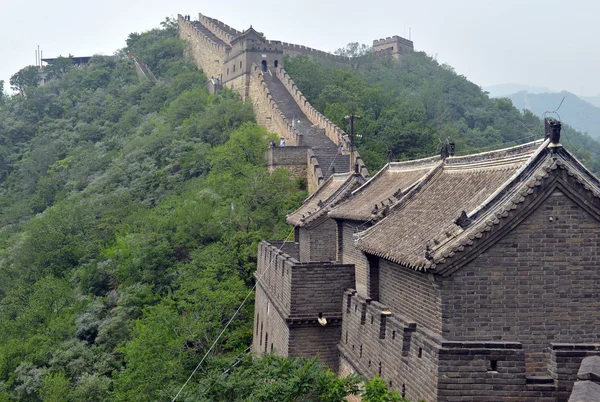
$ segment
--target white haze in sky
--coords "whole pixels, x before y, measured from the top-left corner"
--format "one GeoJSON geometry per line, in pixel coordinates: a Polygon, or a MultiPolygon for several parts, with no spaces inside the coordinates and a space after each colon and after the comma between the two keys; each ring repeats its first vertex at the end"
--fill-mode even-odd
{"type": "Polygon", "coordinates": [[[35,63],[35,50],[39,44],[45,57],[103,54],[107,55],[124,46],[128,33],[144,31],[157,26],[167,15],[176,17],[178,13],[196,15],[200,12],[242,30],[251,25],[271,39],[300,44],[331,52],[351,42],[372,44],[372,40],[397,34],[408,38],[410,28],[415,47],[454,67],[456,71],[480,86],[508,83],[517,83],[569,91],[582,95],[600,95],[599,63],[600,22],[600,0],[441,0],[387,1],[325,0],[280,1],[203,0],[139,1],[121,0],[83,1],[78,0],[0,0],[0,80],[5,80],[7,88],[10,76],[23,67],[35,63]]]}

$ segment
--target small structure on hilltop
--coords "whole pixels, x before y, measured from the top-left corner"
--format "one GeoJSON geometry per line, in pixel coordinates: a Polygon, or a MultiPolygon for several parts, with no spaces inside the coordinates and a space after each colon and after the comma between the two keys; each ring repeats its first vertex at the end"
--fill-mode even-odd
{"type": "Polygon", "coordinates": [[[396,35],[395,36],[386,38],[373,41],[373,50],[375,54],[382,55],[391,55],[394,59],[398,60],[402,54],[410,53],[414,51],[414,45],[412,41],[396,35]]]}
{"type": "Polygon", "coordinates": [[[410,400],[444,401],[452,399],[486,401],[510,400],[566,401],[579,377],[575,395],[595,392],[596,385],[578,371],[584,357],[600,355],[598,332],[600,325],[600,300],[595,297],[600,271],[600,182],[560,144],[560,122],[546,119],[546,139],[510,148],[466,156],[454,156],[452,149],[437,157],[399,164],[389,164],[366,183],[340,198],[328,196],[330,190],[324,185],[288,220],[299,228],[294,243],[263,242],[259,249],[253,352],[306,357],[321,355],[322,361],[342,375],[354,372],[368,379],[378,374],[394,389],[410,400]],[[339,336],[333,349],[331,336],[339,336]]]}

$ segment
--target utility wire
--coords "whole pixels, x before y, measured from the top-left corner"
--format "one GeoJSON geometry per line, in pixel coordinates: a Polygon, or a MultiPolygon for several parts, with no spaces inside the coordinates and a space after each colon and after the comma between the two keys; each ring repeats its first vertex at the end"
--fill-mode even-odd
{"type": "MultiPolygon", "coordinates": [[[[178,397],[189,382],[193,377],[202,364],[206,358],[216,345],[222,336],[238,314],[249,298],[255,290],[258,283],[262,277],[270,268],[272,264],[272,260],[267,267],[257,279],[255,283],[233,315],[219,334],[209,349],[195,368],[172,400],[172,402],[175,402],[178,397]]],[[[295,230],[296,227],[295,224],[291,231],[288,235],[284,240],[281,246],[278,250],[279,253],[286,243],[288,238],[295,230]]]]}

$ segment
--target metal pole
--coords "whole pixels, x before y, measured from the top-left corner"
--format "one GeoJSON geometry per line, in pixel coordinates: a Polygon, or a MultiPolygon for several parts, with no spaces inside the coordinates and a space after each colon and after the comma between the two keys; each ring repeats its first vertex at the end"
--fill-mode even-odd
{"type": "Polygon", "coordinates": [[[351,113],[350,115],[344,117],[344,119],[350,121],[350,136],[349,134],[350,142],[350,171],[355,171],[353,172],[358,173],[358,168],[355,162],[354,139],[355,135],[354,128],[354,120],[362,118],[351,113]]]}
{"type": "Polygon", "coordinates": [[[350,171],[354,171],[355,170],[354,165],[354,115],[350,113],[350,171]]]}

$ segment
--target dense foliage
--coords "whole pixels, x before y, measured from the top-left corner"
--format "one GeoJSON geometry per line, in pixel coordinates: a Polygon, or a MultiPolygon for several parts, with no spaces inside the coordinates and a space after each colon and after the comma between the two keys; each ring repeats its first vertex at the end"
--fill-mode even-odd
{"type": "MultiPolygon", "coordinates": [[[[363,118],[356,125],[356,132],[362,136],[357,141],[359,152],[371,170],[379,169],[386,161],[387,152],[391,151],[394,160],[402,160],[435,155],[447,141],[455,141],[457,154],[488,150],[525,143],[544,136],[544,128],[539,118],[528,111],[521,113],[505,98],[491,99],[476,85],[459,75],[449,65],[441,65],[435,60],[420,52],[405,54],[397,63],[390,58],[375,56],[356,44],[350,44],[346,50],[342,49],[337,53],[356,56],[349,66],[314,60],[306,57],[286,58],[284,67],[310,102],[336,124],[346,129],[347,123],[343,117],[352,111],[363,118]]],[[[573,152],[593,171],[600,172],[600,144],[590,137],[564,125],[562,141],[573,152]]]]}
{"type": "MultiPolygon", "coordinates": [[[[37,87],[37,78],[30,78],[31,67],[16,74],[11,81],[19,93],[0,98],[0,339],[0,400],[94,401],[107,400],[140,401],[171,400],[250,289],[258,242],[266,238],[286,238],[289,230],[283,219],[306,195],[284,170],[269,174],[264,167],[264,151],[272,137],[253,123],[252,110],[228,90],[214,97],[205,91],[205,75],[183,59],[184,43],[176,39],[176,26],[167,20],[163,28],[129,36],[127,47],[116,57],[93,57],[88,66],[76,67],[62,59],[44,72],[51,75],[46,86],[37,87]],[[138,79],[129,53],[143,59],[159,78],[158,84],[138,79]]],[[[208,358],[218,369],[250,344],[252,333],[252,297],[208,358]]],[[[182,396],[193,399],[199,389],[194,381],[182,396]]]]}

